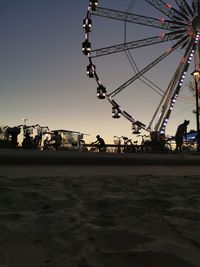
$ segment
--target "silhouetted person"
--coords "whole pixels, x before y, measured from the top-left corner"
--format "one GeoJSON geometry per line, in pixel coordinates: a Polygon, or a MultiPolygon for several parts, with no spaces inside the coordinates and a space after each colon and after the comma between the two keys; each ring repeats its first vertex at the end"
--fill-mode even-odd
{"type": "Polygon", "coordinates": [[[96,137],[97,139],[94,143],[94,144],[99,150],[100,151],[105,151],[106,146],[105,143],[104,139],[99,136],[101,135],[97,135],[96,137]]]}
{"type": "Polygon", "coordinates": [[[38,135],[36,135],[33,140],[33,148],[35,149],[39,149],[40,140],[40,136],[38,135]]]}
{"type": "Polygon", "coordinates": [[[10,131],[11,139],[11,144],[12,148],[17,148],[18,146],[18,135],[19,135],[21,131],[19,127],[14,127],[12,128],[11,129],[11,133],[10,131]]]}
{"type": "Polygon", "coordinates": [[[33,145],[31,137],[29,133],[30,132],[26,132],[25,137],[22,143],[22,148],[27,149],[32,149],[33,147],[33,145]]]}
{"type": "Polygon", "coordinates": [[[152,152],[161,152],[159,151],[160,149],[160,136],[158,131],[152,131],[150,137],[151,135],[151,144],[150,142],[151,146],[152,152]]]}
{"type": "Polygon", "coordinates": [[[49,145],[49,139],[50,138],[46,137],[43,143],[43,150],[47,150],[49,145]]]}
{"type": "Polygon", "coordinates": [[[176,147],[175,151],[178,152],[182,152],[183,139],[185,135],[186,139],[187,139],[187,126],[188,126],[190,121],[189,120],[185,120],[183,123],[178,126],[175,136],[176,147]]]}
{"type": "Polygon", "coordinates": [[[59,135],[58,131],[55,131],[54,133],[54,137],[50,140],[54,140],[55,142],[53,145],[56,151],[57,150],[60,148],[60,147],[62,143],[62,138],[60,134],[59,135]]]}

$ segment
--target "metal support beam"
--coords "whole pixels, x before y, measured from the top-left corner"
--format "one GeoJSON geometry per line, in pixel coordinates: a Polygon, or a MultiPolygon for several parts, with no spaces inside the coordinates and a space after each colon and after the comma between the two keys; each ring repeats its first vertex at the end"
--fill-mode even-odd
{"type": "Polygon", "coordinates": [[[142,47],[165,42],[170,41],[177,39],[177,35],[173,33],[168,33],[170,34],[165,34],[161,36],[157,36],[143,39],[125,43],[120,44],[102,48],[98,49],[95,49],[91,51],[91,58],[103,56],[110,54],[122,52],[126,50],[129,50],[142,47]]]}
{"type": "MultiPolygon", "coordinates": [[[[147,26],[159,28],[167,30],[171,28],[174,24],[174,22],[169,20],[161,19],[145,16],[120,11],[99,7],[96,11],[92,11],[92,15],[104,17],[117,20],[125,21],[131,23],[139,24],[147,26]]],[[[180,21],[179,26],[182,27],[186,26],[186,24],[181,22],[180,21]]]]}

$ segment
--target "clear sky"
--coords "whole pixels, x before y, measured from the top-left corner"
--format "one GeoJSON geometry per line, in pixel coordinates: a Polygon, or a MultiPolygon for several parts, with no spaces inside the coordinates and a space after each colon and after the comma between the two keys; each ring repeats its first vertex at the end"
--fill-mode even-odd
{"type": "MultiPolygon", "coordinates": [[[[131,123],[124,118],[118,119],[112,119],[111,106],[106,100],[99,100],[96,96],[96,82],[86,76],[87,57],[81,54],[81,45],[85,35],[82,29],[82,21],[86,14],[89,0],[0,0],[0,34],[1,38],[0,47],[0,125],[16,126],[23,123],[23,118],[29,118],[29,125],[38,124],[47,126],[51,129],[62,129],[78,131],[90,134],[86,139],[90,141],[95,139],[96,134],[100,134],[108,142],[112,142],[114,135],[136,138],[131,134],[131,123]]],[[[141,121],[148,124],[161,97],[151,89],[138,82],[132,87],[125,90],[119,97],[119,102],[132,116],[141,121]]],[[[115,89],[133,75],[133,71],[124,53],[120,53],[96,59],[97,72],[102,82],[110,92],[115,89]]],[[[124,26],[123,22],[112,21],[104,18],[94,18],[91,39],[94,49],[123,42],[124,38],[124,26]]],[[[176,107],[171,116],[167,130],[168,134],[174,134],[177,125],[185,119],[190,119],[189,129],[196,129],[195,115],[191,112],[195,105],[195,101],[186,85],[186,80],[176,107]]],[[[151,72],[147,76],[165,90],[182,55],[178,51],[175,56],[171,56],[162,62],[151,72]]],[[[156,45],[145,49],[139,49],[132,54],[140,69],[165,51],[166,46],[156,45]]],[[[132,24],[127,27],[127,39],[130,41],[142,38],[155,36],[160,30],[143,27],[132,24]]],[[[138,0],[132,12],[148,16],[161,16],[143,0],[138,0]]],[[[131,1],[125,0],[99,0],[101,6],[124,11],[128,8],[131,1]]],[[[168,43],[166,47],[170,47],[173,43],[168,43]]],[[[193,69],[188,71],[189,77],[193,69]]]]}

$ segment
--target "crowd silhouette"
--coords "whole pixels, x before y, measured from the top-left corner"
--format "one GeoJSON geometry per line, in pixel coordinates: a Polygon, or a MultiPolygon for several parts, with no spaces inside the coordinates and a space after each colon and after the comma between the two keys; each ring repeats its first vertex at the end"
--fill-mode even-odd
{"type": "MultiPolygon", "coordinates": [[[[95,141],[90,144],[85,144],[83,137],[83,133],[64,130],[56,130],[50,131],[48,126],[40,126],[39,124],[27,126],[28,125],[22,125],[11,127],[8,126],[0,127],[0,148],[28,149],[45,150],[63,150],[78,149],[82,151],[89,151],[125,153],[141,152],[164,153],[168,153],[173,150],[176,153],[182,153],[184,149],[184,142],[187,141],[187,127],[189,124],[189,120],[183,120],[185,121],[178,126],[175,135],[171,139],[167,139],[164,134],[160,134],[159,132],[151,132],[146,140],[145,139],[146,135],[136,135],[143,138],[139,146],[138,142],[123,136],[118,137],[118,143],[110,144],[106,144],[103,138],[98,134],[95,141]],[[174,142],[174,150],[172,147],[170,142],[174,142]],[[19,140],[19,135],[22,136],[20,144],[19,140]],[[76,138],[74,138],[73,134],[76,134],[76,138]]],[[[194,144],[198,144],[198,140],[200,140],[200,134],[197,134],[190,145],[191,149],[194,144]]],[[[200,151],[196,148],[191,150],[194,151],[200,151]]]]}

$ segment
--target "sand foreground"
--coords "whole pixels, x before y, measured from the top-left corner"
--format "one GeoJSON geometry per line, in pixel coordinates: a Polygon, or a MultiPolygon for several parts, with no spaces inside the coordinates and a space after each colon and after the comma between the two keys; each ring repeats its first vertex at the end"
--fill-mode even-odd
{"type": "Polygon", "coordinates": [[[67,164],[23,164],[20,160],[20,164],[0,164],[0,266],[7,267],[133,267],[200,267],[200,174],[200,168],[198,164],[192,165],[178,164],[178,166],[173,165],[132,164],[113,165],[67,164]]]}
{"type": "Polygon", "coordinates": [[[43,267],[125,267],[194,267],[200,266],[200,198],[199,194],[200,184],[200,179],[198,175],[183,176],[161,175],[125,175],[121,176],[103,175],[55,176],[40,176],[27,176],[0,177],[0,266],[7,267],[43,267]]]}

